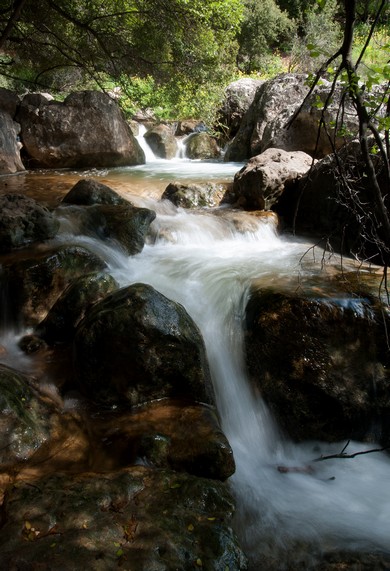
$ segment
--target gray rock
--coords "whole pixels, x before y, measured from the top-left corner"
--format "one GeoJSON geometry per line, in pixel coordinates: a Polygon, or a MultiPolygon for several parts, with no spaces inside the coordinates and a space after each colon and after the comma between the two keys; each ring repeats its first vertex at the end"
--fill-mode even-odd
{"type": "Polygon", "coordinates": [[[144,154],[123,117],[117,104],[108,95],[93,91],[75,92],[68,96],[63,103],[52,101],[40,94],[29,94],[23,98],[17,117],[21,125],[21,137],[30,166],[47,168],[82,167],[111,167],[144,163],[144,154]]]}
{"type": "Polygon", "coordinates": [[[170,126],[164,124],[160,124],[153,127],[146,132],[144,136],[145,139],[155,155],[160,158],[167,159],[171,159],[175,157],[178,149],[177,142],[170,126]]]}
{"type": "Polygon", "coordinates": [[[219,111],[219,121],[222,125],[223,130],[227,130],[227,134],[230,138],[235,136],[240,126],[244,116],[248,110],[254,99],[258,88],[265,82],[262,80],[257,80],[250,78],[243,78],[229,84],[225,90],[224,99],[221,107],[219,111]]]}
{"type": "Polygon", "coordinates": [[[219,205],[227,189],[227,185],[214,183],[194,184],[184,184],[177,182],[173,182],[168,185],[160,198],[169,200],[178,207],[189,208],[215,207],[219,205]]]}
{"type": "Polygon", "coordinates": [[[0,111],[0,175],[5,174],[11,174],[25,170],[20,155],[21,144],[18,140],[18,136],[20,132],[20,125],[14,121],[9,113],[4,111],[0,111]]]}
{"type": "Polygon", "coordinates": [[[0,197],[0,252],[3,253],[9,252],[15,249],[29,245],[33,243],[46,240],[54,237],[59,229],[59,222],[46,208],[41,206],[33,199],[17,194],[5,194],[0,197]]]}
{"type": "Polygon", "coordinates": [[[75,184],[62,200],[62,203],[68,204],[83,205],[105,204],[118,205],[129,205],[130,203],[109,187],[104,184],[92,179],[81,179],[75,184]]]}
{"type": "Polygon", "coordinates": [[[186,156],[191,159],[196,160],[201,160],[212,159],[216,158],[220,156],[220,151],[216,141],[212,136],[205,132],[192,134],[186,141],[186,156]]]}

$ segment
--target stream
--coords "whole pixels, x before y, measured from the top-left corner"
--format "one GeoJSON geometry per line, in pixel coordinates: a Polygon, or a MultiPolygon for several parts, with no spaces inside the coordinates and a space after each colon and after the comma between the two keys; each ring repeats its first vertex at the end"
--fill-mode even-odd
{"type": "MultiPolygon", "coordinates": [[[[346,443],[330,444],[320,442],[292,443],[279,429],[262,399],[249,385],[244,367],[242,321],[251,283],[254,279],[265,284],[286,284],[295,289],[301,281],[319,280],[322,273],[332,272],[341,265],[336,255],[324,264],[323,252],[317,248],[302,258],[312,245],[302,240],[279,237],[272,219],[263,220],[246,214],[247,222],[237,226],[222,212],[217,216],[210,211],[186,211],[158,198],[169,181],[231,180],[241,165],[233,163],[187,161],[179,158],[171,161],[153,160],[142,166],[90,172],[28,173],[8,178],[8,188],[22,191],[53,205],[82,175],[92,176],[109,185],[137,205],[152,208],[158,214],[152,225],[152,236],[141,253],[130,258],[119,250],[91,238],[74,235],[71,221],[59,212],[63,230],[55,241],[81,243],[105,258],[111,273],[122,287],[137,282],[148,283],[169,298],[181,303],[201,329],[205,342],[223,429],[233,449],[237,469],[229,484],[237,502],[236,529],[244,549],[253,561],[272,556],[282,561],[287,550],[301,550],[300,560],[309,563],[311,555],[324,550],[341,549],[373,550],[390,552],[390,458],[384,453],[363,455],[349,460],[337,459],[316,463],[312,472],[279,473],[276,466],[311,466],[316,457],[340,452],[346,443]]],[[[348,452],[373,448],[372,444],[350,442],[348,452]]],[[[21,359],[16,349],[8,352],[15,359],[21,359]]],[[[6,344],[9,349],[14,342],[11,335],[6,344]]],[[[23,368],[28,368],[28,358],[24,357],[23,368]]],[[[354,267],[353,261],[344,260],[344,264],[354,267]]]]}

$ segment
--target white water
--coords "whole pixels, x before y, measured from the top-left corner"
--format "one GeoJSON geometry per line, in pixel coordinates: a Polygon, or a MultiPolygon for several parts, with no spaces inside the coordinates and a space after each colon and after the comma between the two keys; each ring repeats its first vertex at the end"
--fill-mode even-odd
{"type": "MultiPolygon", "coordinates": [[[[302,539],[311,543],[300,555],[307,568],[316,550],[344,548],[371,549],[390,551],[390,459],[382,453],[372,454],[348,460],[337,459],[312,464],[314,458],[341,451],[345,443],[331,446],[322,443],[292,444],[281,435],[264,403],[249,387],[243,362],[242,320],[249,286],[253,278],[262,280],[265,284],[280,283],[295,276],[298,287],[298,274],[304,278],[306,271],[299,262],[308,244],[284,241],[277,236],[271,223],[258,222],[257,230],[253,231],[253,217],[250,217],[250,231],[238,232],[230,222],[206,212],[202,214],[186,212],[165,202],[153,204],[158,215],[152,229],[157,241],[146,246],[141,254],[130,258],[99,245],[99,254],[104,255],[111,266],[111,272],[122,286],[137,282],[148,283],[168,297],[182,303],[203,332],[223,427],[233,449],[237,467],[236,473],[231,479],[232,489],[237,499],[238,511],[237,527],[241,540],[256,562],[265,554],[275,557],[277,569],[284,569],[286,551],[302,539]],[[306,467],[309,463],[314,468],[313,473],[279,473],[276,466],[306,467]]],[[[367,445],[351,442],[348,453],[367,449],[367,445]]],[[[321,252],[318,267],[307,259],[307,272],[319,271],[321,252]]],[[[90,242],[89,246],[96,247],[96,242],[90,242]]]]}

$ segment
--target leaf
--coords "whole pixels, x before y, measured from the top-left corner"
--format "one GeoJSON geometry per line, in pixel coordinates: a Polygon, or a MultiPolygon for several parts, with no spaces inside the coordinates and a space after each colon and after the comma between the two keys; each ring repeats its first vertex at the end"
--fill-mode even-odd
{"type": "Polygon", "coordinates": [[[188,531],[192,532],[194,529],[194,528],[193,524],[189,524],[187,528],[188,530],[188,531]]]}

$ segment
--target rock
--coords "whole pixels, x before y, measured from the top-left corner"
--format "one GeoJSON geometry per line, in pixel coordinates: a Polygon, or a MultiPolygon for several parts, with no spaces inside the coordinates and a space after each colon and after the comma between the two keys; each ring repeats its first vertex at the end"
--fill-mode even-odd
{"type": "Polygon", "coordinates": [[[185,147],[186,156],[191,159],[196,160],[203,160],[216,158],[220,156],[220,151],[217,144],[216,140],[207,133],[205,132],[201,132],[199,133],[195,133],[186,140],[185,147]]]}
{"type": "Polygon", "coordinates": [[[10,115],[12,119],[15,117],[17,110],[21,100],[20,96],[15,92],[5,88],[0,88],[0,111],[1,111],[10,115]]]}
{"type": "Polygon", "coordinates": [[[6,292],[12,292],[7,301],[9,310],[15,321],[21,318],[24,325],[35,325],[42,320],[66,287],[77,277],[89,272],[103,270],[106,264],[94,254],[81,246],[62,246],[50,250],[38,253],[35,256],[21,259],[3,266],[3,282],[6,292]]]}
{"type": "Polygon", "coordinates": [[[18,141],[18,136],[20,132],[20,125],[14,121],[9,113],[0,110],[0,175],[11,174],[25,170],[20,155],[20,149],[21,145],[18,141]]]}
{"type": "Polygon", "coordinates": [[[59,222],[46,208],[41,206],[33,199],[17,194],[11,194],[0,195],[0,253],[6,253],[18,248],[29,245],[33,243],[53,238],[56,234],[59,228],[59,222]]]}
{"type": "Polygon", "coordinates": [[[187,120],[183,121],[179,121],[176,127],[175,136],[183,136],[188,135],[195,132],[200,132],[205,128],[204,123],[200,122],[196,120],[187,120]]]}
{"type": "Polygon", "coordinates": [[[250,159],[246,165],[235,175],[231,195],[229,192],[223,200],[247,210],[269,210],[275,203],[284,190],[286,184],[303,177],[313,164],[313,159],[308,155],[300,151],[289,152],[278,149],[268,149],[259,155],[250,159]]]}
{"type": "Polygon", "coordinates": [[[169,200],[175,205],[179,207],[187,208],[214,207],[219,205],[226,191],[228,185],[224,184],[211,183],[191,184],[185,184],[177,182],[173,182],[168,185],[160,198],[169,200]]]}
{"type": "MultiPolygon", "coordinates": [[[[178,472],[186,472],[196,476],[224,480],[231,476],[236,471],[232,450],[220,427],[216,412],[209,406],[177,402],[170,400],[165,400],[140,407],[130,413],[106,415],[106,419],[97,426],[97,441],[104,443],[104,452],[107,459],[103,462],[103,466],[111,465],[111,469],[118,469],[139,463],[156,468],[171,468],[178,472]]],[[[102,465],[95,467],[101,471],[102,465]]]]}
{"type": "Polygon", "coordinates": [[[111,403],[127,407],[163,398],[181,398],[214,404],[213,394],[203,341],[199,330],[182,306],[168,299],[148,285],[136,284],[119,290],[94,306],[79,326],[76,334],[74,348],[77,385],[82,393],[96,400],[107,404],[111,403]]]}
{"type": "MultiPolygon", "coordinates": [[[[323,129],[318,140],[318,127],[321,116],[321,109],[317,106],[318,98],[324,103],[330,89],[330,83],[323,80],[322,84],[317,87],[293,123],[288,127],[289,121],[299,109],[309,89],[306,84],[307,76],[297,74],[284,74],[263,83],[257,91],[254,100],[244,117],[238,132],[226,151],[225,160],[234,161],[240,161],[259,154],[270,148],[276,148],[288,151],[302,151],[317,158],[322,157],[334,151],[328,136],[323,129]]],[[[331,138],[335,134],[330,122],[339,120],[338,111],[342,91],[341,87],[336,86],[332,102],[326,113],[325,118],[331,138]]],[[[351,104],[346,99],[345,103],[344,126],[352,134],[358,132],[358,121],[351,104]]],[[[335,137],[335,144],[337,148],[345,144],[345,137],[335,137]]]]}
{"type": "Polygon", "coordinates": [[[90,474],[70,476],[57,474],[40,480],[32,484],[21,482],[8,493],[0,542],[0,564],[3,569],[23,569],[30,571],[38,569],[45,571],[56,569],[63,571],[75,571],[81,569],[100,571],[117,568],[134,571],[171,571],[175,569],[187,570],[200,568],[205,571],[246,570],[246,560],[230,527],[235,504],[223,483],[165,470],[153,470],[143,467],[134,468],[101,476],[90,474]]]}
{"type": "Polygon", "coordinates": [[[227,136],[230,138],[234,137],[238,131],[244,116],[248,110],[254,99],[258,88],[265,82],[262,80],[257,80],[249,78],[243,78],[229,84],[225,90],[224,99],[218,113],[218,121],[227,136]]]}
{"type": "Polygon", "coordinates": [[[140,164],[144,162],[144,155],[114,100],[104,93],[92,91],[74,92],[66,98],[63,103],[51,101],[39,94],[29,94],[23,98],[17,117],[21,125],[21,136],[29,166],[49,168],[113,167],[118,166],[140,164]]]}
{"type": "Polygon", "coordinates": [[[88,206],[98,204],[121,205],[128,205],[131,203],[123,198],[108,186],[93,179],[80,179],[63,198],[61,203],[79,205],[84,205],[88,206]]]}
{"type": "MultiPolygon", "coordinates": [[[[273,208],[283,219],[287,231],[293,230],[299,235],[308,236],[329,246],[336,251],[361,260],[368,260],[372,263],[383,265],[383,252],[379,254],[378,247],[370,237],[381,234],[375,217],[371,214],[373,199],[362,159],[358,142],[356,141],[339,150],[337,158],[333,153],[316,163],[311,171],[288,187],[273,208]],[[347,181],[347,188],[343,184],[343,180],[347,181]]],[[[384,169],[379,156],[373,156],[372,159],[379,176],[378,180],[384,197],[387,193],[387,184],[384,174],[384,169]]]]}
{"type": "Polygon", "coordinates": [[[177,143],[170,126],[162,124],[159,124],[148,130],[143,136],[152,150],[155,156],[165,159],[171,159],[175,157],[178,150],[177,143]]]}
{"type": "Polygon", "coordinates": [[[73,280],[60,296],[51,308],[43,321],[37,326],[36,331],[42,339],[50,345],[58,343],[70,342],[73,338],[78,324],[93,305],[103,299],[119,287],[116,281],[108,274],[101,272],[96,272],[84,275],[73,280]]]}
{"type": "Polygon", "coordinates": [[[151,222],[155,219],[156,215],[154,211],[146,208],[140,208],[132,206],[128,201],[126,204],[98,204],[90,206],[67,206],[58,208],[57,211],[58,216],[69,221],[76,233],[89,235],[104,241],[108,240],[118,245],[129,255],[134,255],[142,251],[151,222]]]}
{"type": "Polygon", "coordinates": [[[50,432],[50,418],[53,408],[39,396],[27,376],[0,363],[0,464],[2,470],[17,463],[26,461],[33,456],[38,448],[49,439],[50,432]]]}
{"type": "Polygon", "coordinates": [[[259,389],[282,426],[293,439],[300,440],[318,439],[328,441],[336,441],[346,439],[362,439],[386,440],[388,427],[383,426],[384,433],[375,433],[374,427],[380,425],[381,419],[389,418],[390,406],[386,351],[382,349],[385,335],[382,308],[377,309],[367,298],[349,297],[338,294],[321,298],[313,287],[312,296],[308,296],[258,289],[254,285],[246,308],[245,339],[246,360],[250,377],[259,389]]]}

